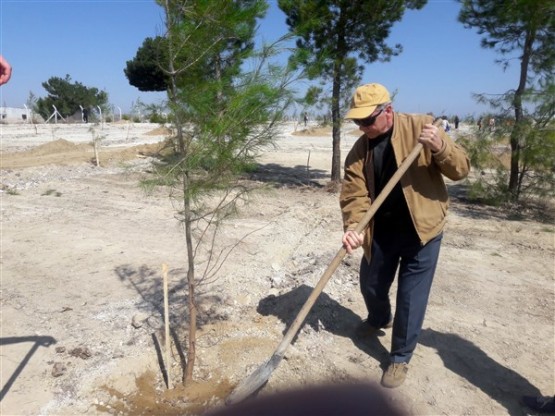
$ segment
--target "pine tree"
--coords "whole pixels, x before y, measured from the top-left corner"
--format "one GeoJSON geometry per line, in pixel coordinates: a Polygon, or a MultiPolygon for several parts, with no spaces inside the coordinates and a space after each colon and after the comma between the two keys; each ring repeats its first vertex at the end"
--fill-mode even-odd
{"type": "Polygon", "coordinates": [[[48,119],[53,110],[54,105],[62,117],[70,116],[80,110],[80,106],[87,108],[99,106],[105,108],[108,101],[108,94],[94,87],[87,87],[79,82],[73,82],[69,74],[64,78],[56,77],[52,77],[42,84],[43,87],[48,93],[47,97],[37,99],[35,109],[44,119],[48,119]]]}
{"type": "Polygon", "coordinates": [[[277,138],[278,123],[291,99],[288,89],[289,78],[286,70],[268,64],[268,60],[276,51],[270,46],[257,53],[253,49],[256,20],[264,15],[267,5],[265,1],[257,0],[230,1],[224,0],[191,1],[183,0],[158,0],[166,14],[167,66],[163,69],[168,78],[168,99],[173,124],[176,132],[171,150],[157,166],[157,176],[150,184],[169,186],[178,208],[178,216],[183,225],[187,254],[187,272],[185,280],[188,315],[187,361],[183,379],[185,383],[192,380],[196,354],[197,308],[197,288],[215,280],[218,271],[233,247],[219,247],[217,236],[222,222],[236,211],[238,204],[246,201],[249,189],[241,179],[246,169],[252,166],[258,152],[277,138]],[[254,69],[247,72],[242,69],[247,58],[254,69]]]}
{"type": "Polygon", "coordinates": [[[305,67],[309,78],[330,82],[332,87],[331,104],[333,146],[331,180],[337,183],[341,178],[340,133],[342,110],[355,84],[360,80],[364,68],[358,64],[358,60],[368,63],[379,61],[388,61],[402,51],[401,45],[387,46],[386,40],[394,23],[401,19],[406,9],[421,9],[428,0],[393,1],[389,0],[356,1],[350,0],[278,0],[279,7],[287,16],[287,23],[293,33],[298,37],[297,50],[294,61],[305,67]]]}
{"type": "MultiPolygon", "coordinates": [[[[550,88],[553,84],[553,76],[555,64],[555,3],[550,0],[459,0],[462,6],[459,19],[466,27],[477,29],[479,34],[483,36],[481,42],[482,47],[493,49],[500,55],[498,62],[505,68],[515,59],[520,65],[519,79],[515,90],[504,93],[503,101],[508,102],[514,113],[514,122],[510,134],[511,160],[507,187],[510,198],[514,201],[518,200],[524,177],[530,168],[530,155],[526,155],[526,148],[537,152],[537,134],[530,131],[532,114],[526,114],[525,103],[540,100],[552,108],[553,113],[554,103],[550,88]],[[527,136],[534,142],[535,146],[527,146],[527,136]]],[[[553,152],[551,146],[552,140],[546,140],[546,151],[553,152]]],[[[494,105],[500,105],[499,101],[491,100],[494,105]]],[[[550,135],[549,130],[545,130],[545,134],[550,135]]]]}

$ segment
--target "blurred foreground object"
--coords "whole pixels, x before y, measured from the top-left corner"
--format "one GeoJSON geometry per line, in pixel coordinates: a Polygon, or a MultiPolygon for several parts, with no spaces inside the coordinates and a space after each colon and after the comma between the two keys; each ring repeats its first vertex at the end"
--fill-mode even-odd
{"type": "Polygon", "coordinates": [[[311,415],[326,416],[346,415],[351,416],[372,416],[376,415],[401,416],[409,416],[408,412],[402,410],[392,397],[375,384],[365,383],[355,384],[327,385],[309,387],[277,393],[251,399],[211,412],[206,416],[244,416],[248,415],[267,416],[307,416],[311,415]]]}

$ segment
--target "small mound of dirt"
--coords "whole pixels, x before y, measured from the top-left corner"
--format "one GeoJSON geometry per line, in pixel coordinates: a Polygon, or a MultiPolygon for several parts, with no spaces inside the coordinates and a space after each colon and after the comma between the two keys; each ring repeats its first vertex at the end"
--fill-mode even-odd
{"type": "Polygon", "coordinates": [[[90,149],[92,146],[89,144],[76,144],[72,142],[68,141],[64,139],[59,139],[54,141],[43,144],[22,153],[24,153],[35,156],[40,155],[46,155],[60,153],[65,152],[80,151],[78,150],[84,151],[90,149]]]}
{"type": "Polygon", "coordinates": [[[332,131],[331,127],[317,127],[313,128],[310,128],[297,131],[293,132],[292,135],[301,136],[322,136],[329,135],[333,132],[332,131]]]}
{"type": "Polygon", "coordinates": [[[168,136],[172,134],[171,130],[169,128],[161,126],[146,133],[143,135],[153,136],[168,135],[168,136]]]}
{"type": "MultiPolygon", "coordinates": [[[[73,164],[90,163],[94,157],[93,146],[89,144],[75,144],[62,139],[44,144],[23,152],[6,153],[2,154],[2,169],[17,169],[48,165],[61,165],[65,166],[73,164]]],[[[164,143],[153,143],[121,148],[99,147],[99,153],[100,163],[105,166],[114,163],[119,163],[143,157],[156,157],[164,148],[164,143]]]]}
{"type": "Polygon", "coordinates": [[[122,149],[113,150],[109,152],[112,158],[118,158],[122,161],[130,160],[134,159],[138,157],[157,157],[164,148],[163,143],[156,143],[154,144],[145,144],[126,148],[122,149]]]}

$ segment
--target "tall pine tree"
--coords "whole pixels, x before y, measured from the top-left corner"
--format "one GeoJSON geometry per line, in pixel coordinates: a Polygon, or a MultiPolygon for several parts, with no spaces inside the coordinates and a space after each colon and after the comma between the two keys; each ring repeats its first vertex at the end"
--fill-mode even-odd
{"type": "Polygon", "coordinates": [[[272,142],[277,135],[278,122],[291,99],[288,89],[289,78],[286,70],[268,64],[268,59],[276,51],[267,46],[259,53],[253,50],[256,21],[264,15],[268,5],[262,0],[207,0],[203,1],[181,0],[158,0],[165,13],[167,65],[163,68],[168,80],[168,101],[176,134],[173,138],[173,149],[157,167],[157,177],[150,181],[152,185],[164,184],[170,187],[184,232],[186,246],[187,270],[184,280],[188,313],[187,359],[183,382],[192,380],[196,356],[196,332],[199,319],[197,307],[199,287],[213,282],[219,269],[233,248],[219,246],[217,235],[223,220],[235,212],[238,203],[244,202],[249,190],[241,179],[241,175],[253,162],[258,151],[272,142]],[[244,64],[248,58],[252,71],[244,71],[244,64]]]}
{"type": "MultiPolygon", "coordinates": [[[[494,49],[500,56],[499,62],[506,68],[512,60],[516,60],[520,66],[519,78],[515,90],[507,93],[514,112],[515,122],[510,135],[511,158],[508,191],[512,200],[518,199],[527,157],[522,150],[526,148],[527,122],[525,118],[524,103],[527,96],[537,101],[537,94],[550,94],[552,90],[555,61],[555,3],[551,0],[459,0],[462,6],[458,19],[467,27],[477,29],[479,34],[483,35],[481,42],[482,47],[494,49]]],[[[546,96],[544,101],[550,102],[553,108],[553,97],[546,96]]]]}
{"type": "Polygon", "coordinates": [[[340,133],[342,110],[353,85],[360,80],[364,68],[358,64],[359,60],[366,63],[378,61],[388,61],[403,50],[401,45],[389,46],[385,43],[393,24],[401,19],[406,9],[421,9],[428,0],[408,0],[402,1],[380,0],[278,0],[279,7],[287,16],[287,23],[293,33],[298,37],[297,44],[298,48],[294,60],[304,66],[310,79],[319,79],[332,83],[332,96],[331,105],[333,146],[331,180],[338,183],[341,179],[340,133]]]}

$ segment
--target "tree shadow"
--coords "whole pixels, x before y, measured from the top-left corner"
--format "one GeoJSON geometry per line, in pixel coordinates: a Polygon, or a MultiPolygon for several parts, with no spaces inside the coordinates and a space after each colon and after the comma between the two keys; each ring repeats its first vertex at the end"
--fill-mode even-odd
{"type": "MultiPolygon", "coordinates": [[[[378,335],[386,335],[382,330],[374,336],[364,337],[357,336],[357,330],[362,322],[360,316],[342,305],[325,293],[321,293],[312,307],[299,331],[308,326],[313,330],[317,332],[323,329],[335,335],[351,339],[356,347],[379,362],[382,369],[389,363],[389,353],[379,340],[378,335]]],[[[284,335],[289,328],[312,291],[312,288],[306,285],[301,285],[288,292],[278,296],[271,295],[261,300],[256,311],[265,316],[274,315],[286,325],[284,335]]],[[[291,342],[294,343],[298,337],[298,332],[291,342]]]]}
{"type": "Polygon", "coordinates": [[[319,181],[330,178],[329,172],[319,169],[307,168],[307,166],[298,165],[293,167],[288,167],[274,163],[258,164],[256,171],[249,174],[249,179],[256,181],[272,184],[276,187],[288,186],[289,187],[299,187],[310,186],[320,188],[324,186],[319,181]]]}
{"type": "Polygon", "coordinates": [[[450,203],[449,209],[461,216],[473,219],[490,219],[509,220],[508,215],[506,211],[499,208],[483,204],[473,200],[468,197],[468,184],[464,182],[459,182],[454,184],[448,184],[447,186],[450,203]]]}
{"type": "Polygon", "coordinates": [[[541,396],[540,391],[518,373],[496,362],[477,346],[471,342],[455,334],[449,333],[442,333],[429,328],[422,331],[419,343],[426,346],[436,349],[446,368],[464,378],[508,410],[509,415],[522,415],[523,413],[519,400],[522,394],[528,394],[534,396],[541,396]]]}
{"type": "MultiPolygon", "coordinates": [[[[114,270],[120,281],[128,284],[139,294],[143,302],[139,306],[140,309],[148,312],[156,312],[162,319],[164,315],[163,304],[163,283],[161,273],[145,265],[137,267],[129,265],[116,266],[114,270]]],[[[168,293],[169,297],[179,296],[178,294],[184,292],[184,284],[180,284],[171,288],[168,293]]],[[[179,273],[179,270],[172,270],[167,273],[171,275],[179,273]]]]}
{"type": "Polygon", "coordinates": [[[514,221],[531,220],[543,223],[552,224],[555,217],[553,210],[540,200],[536,200],[530,199],[511,206],[506,205],[496,206],[487,204],[475,199],[471,199],[468,195],[469,182],[463,181],[447,185],[449,197],[452,203],[449,208],[461,216],[476,219],[495,219],[507,221],[514,221]]]}
{"type": "Polygon", "coordinates": [[[19,364],[2,388],[0,392],[0,401],[2,401],[27,364],[38,349],[40,347],[48,347],[58,341],[50,336],[25,336],[23,337],[4,337],[0,338],[0,346],[28,342],[32,342],[33,345],[19,364]]]}
{"type": "MultiPolygon", "coordinates": [[[[163,281],[161,272],[144,265],[137,267],[129,265],[116,266],[114,271],[121,282],[127,284],[135,290],[143,301],[138,305],[138,309],[156,317],[158,324],[151,336],[162,374],[166,382],[169,369],[164,367],[161,349],[162,344],[158,329],[163,328],[164,316],[164,308],[163,281]]],[[[183,374],[186,366],[186,356],[183,345],[189,315],[187,305],[188,299],[185,279],[181,279],[179,284],[172,284],[168,291],[170,331],[170,336],[175,346],[183,374]]],[[[220,296],[204,293],[197,287],[197,306],[204,304],[219,304],[222,300],[220,296]]],[[[224,318],[211,309],[209,311],[199,315],[197,322],[199,330],[204,325],[214,320],[220,320],[224,318]]],[[[177,268],[168,271],[168,277],[182,276],[186,274],[185,270],[177,268]]]]}

